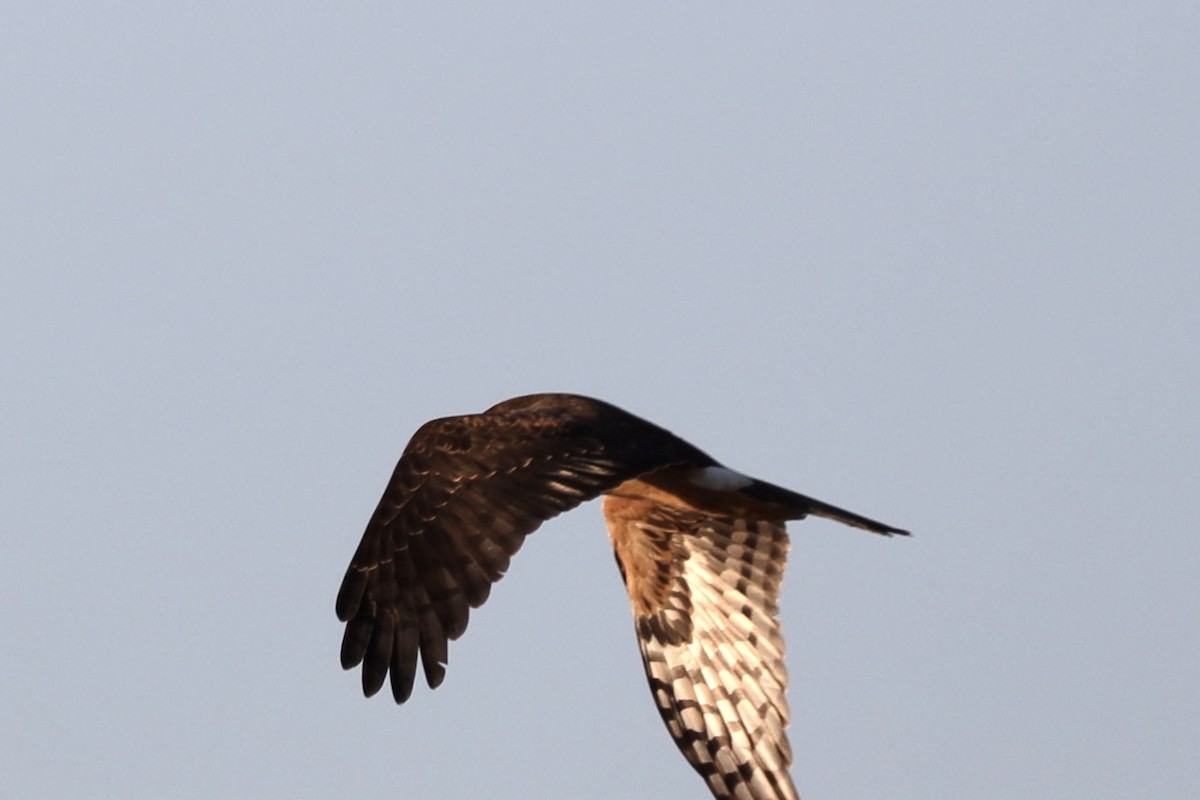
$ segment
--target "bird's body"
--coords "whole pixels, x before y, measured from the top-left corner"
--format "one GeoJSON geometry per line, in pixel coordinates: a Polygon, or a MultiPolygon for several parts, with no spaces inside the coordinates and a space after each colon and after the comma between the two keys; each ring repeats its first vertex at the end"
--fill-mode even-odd
{"type": "Polygon", "coordinates": [[[604,402],[574,395],[546,394],[512,398],[481,414],[433,420],[419,429],[404,452],[346,574],[337,600],[338,617],[347,623],[341,656],[345,669],[361,664],[364,694],[373,695],[389,677],[395,701],[404,702],[413,690],[418,652],[430,687],[442,683],[449,643],[464,632],[470,609],[481,605],[526,536],[547,519],[601,494],[610,536],[629,595],[647,675],[659,711],[682,753],[705,779],[715,798],[778,800],[798,797],[788,772],[792,757],[785,731],[788,720],[783,642],[777,619],[779,589],[788,549],[785,521],[816,514],[885,535],[905,532],[731,470],[668,431],[604,402]]]}

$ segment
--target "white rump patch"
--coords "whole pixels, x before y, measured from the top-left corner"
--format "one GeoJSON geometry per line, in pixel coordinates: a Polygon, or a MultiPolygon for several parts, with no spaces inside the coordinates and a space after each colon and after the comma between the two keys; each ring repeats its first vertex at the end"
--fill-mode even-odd
{"type": "Polygon", "coordinates": [[[715,491],[736,491],[753,483],[755,479],[724,467],[715,466],[694,469],[689,473],[688,477],[691,482],[703,488],[715,491]]]}

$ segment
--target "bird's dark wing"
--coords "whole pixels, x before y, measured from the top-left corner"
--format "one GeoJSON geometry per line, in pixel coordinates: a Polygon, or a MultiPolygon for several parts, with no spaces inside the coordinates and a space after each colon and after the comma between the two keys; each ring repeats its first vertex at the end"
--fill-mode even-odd
{"type": "Polygon", "coordinates": [[[650,687],[661,716],[684,756],[705,780],[717,799],[798,800],[789,772],[792,756],[785,730],[789,720],[784,645],[777,617],[779,592],[789,544],[784,522],[664,504],[659,497],[648,499],[635,489],[630,496],[608,496],[604,510],[633,608],[637,634],[650,687]]]}
{"type": "Polygon", "coordinates": [[[345,575],[336,603],[337,616],[347,623],[340,655],[346,669],[362,664],[362,688],[368,697],[379,690],[389,675],[394,700],[402,703],[411,695],[419,652],[428,684],[434,688],[443,680],[449,642],[465,632],[470,609],[481,606],[527,535],[547,519],[595,497],[631,477],[670,464],[713,464],[711,458],[663,429],[601,401],[570,395],[535,395],[508,400],[482,414],[433,420],[420,428],[405,449],[345,575]]]}

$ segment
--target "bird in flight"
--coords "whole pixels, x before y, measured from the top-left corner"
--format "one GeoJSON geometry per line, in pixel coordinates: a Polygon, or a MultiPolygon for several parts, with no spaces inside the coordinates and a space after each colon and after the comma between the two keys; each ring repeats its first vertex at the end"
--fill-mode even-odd
{"type": "Polygon", "coordinates": [[[480,414],[434,419],[417,430],[402,455],[345,574],[336,602],[337,615],[346,625],[340,656],[345,669],[361,664],[363,694],[373,696],[387,681],[397,704],[411,697],[419,657],[427,684],[434,689],[444,680],[449,642],[464,634],[471,609],[482,605],[528,534],[550,518],[601,495],[608,530],[630,600],[646,674],[660,714],[681,752],[719,800],[797,800],[789,769],[793,758],[785,730],[789,720],[783,640],[777,618],[779,591],[789,545],[784,523],[814,514],[886,536],[908,532],[733,471],[666,430],[603,401],[571,394],[537,394],[508,399],[480,414]]]}

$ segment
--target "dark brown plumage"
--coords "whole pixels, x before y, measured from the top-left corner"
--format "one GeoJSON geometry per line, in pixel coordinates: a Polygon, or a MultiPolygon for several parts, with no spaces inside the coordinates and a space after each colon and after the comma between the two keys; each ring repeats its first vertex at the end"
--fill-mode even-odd
{"type": "Polygon", "coordinates": [[[797,797],[787,770],[792,758],[784,729],[788,719],[782,637],[776,620],[778,593],[788,547],[785,521],[816,514],[885,535],[906,532],[724,468],[703,452],[661,428],[602,401],[563,393],[512,398],[480,414],[434,420],[418,429],[402,455],[346,573],[335,607],[346,626],[340,657],[347,670],[361,663],[364,694],[373,696],[389,678],[393,697],[401,704],[411,695],[419,656],[428,685],[436,688],[444,678],[449,642],[464,633],[471,608],[481,606],[527,535],[549,518],[605,493],[604,514],[630,597],[648,678],[662,717],[685,757],[705,778],[715,797],[760,800],[797,797]]]}

